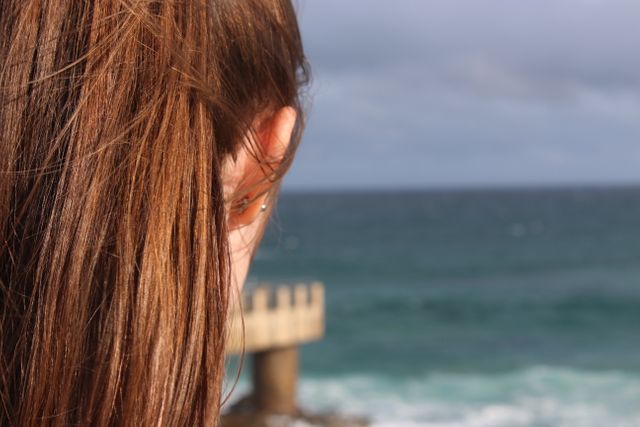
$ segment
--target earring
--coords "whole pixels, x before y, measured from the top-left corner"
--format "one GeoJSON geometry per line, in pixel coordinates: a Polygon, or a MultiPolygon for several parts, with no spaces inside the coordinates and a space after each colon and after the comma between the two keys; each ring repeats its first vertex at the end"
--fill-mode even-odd
{"type": "MultiPolygon", "coordinates": [[[[248,207],[250,203],[250,199],[247,197],[245,197],[240,200],[238,208],[241,213],[245,211],[248,207]]],[[[260,212],[265,212],[268,208],[267,202],[260,205],[260,212]]]]}

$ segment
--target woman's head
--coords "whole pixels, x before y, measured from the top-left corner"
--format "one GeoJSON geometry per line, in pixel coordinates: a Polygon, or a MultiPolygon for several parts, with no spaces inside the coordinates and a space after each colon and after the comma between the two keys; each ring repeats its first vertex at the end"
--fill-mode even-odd
{"type": "Polygon", "coordinates": [[[308,76],[294,11],[289,0],[15,0],[3,2],[0,26],[0,425],[77,424],[195,425],[212,423],[219,411],[227,307],[233,293],[232,282],[240,286],[267,217],[261,206],[272,206],[280,179],[290,164],[302,127],[299,93],[308,76]]]}

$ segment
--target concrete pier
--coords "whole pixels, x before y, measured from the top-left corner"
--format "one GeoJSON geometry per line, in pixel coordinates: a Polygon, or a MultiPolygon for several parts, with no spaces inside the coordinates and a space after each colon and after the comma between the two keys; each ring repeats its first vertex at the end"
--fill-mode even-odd
{"type": "Polygon", "coordinates": [[[325,330],[325,310],[324,287],[319,282],[308,285],[284,286],[275,287],[263,285],[254,290],[246,292],[238,306],[234,308],[231,317],[227,351],[231,354],[245,353],[252,358],[252,392],[233,405],[221,419],[220,427],[291,427],[302,424],[323,427],[365,427],[369,424],[366,419],[335,414],[309,414],[298,407],[296,396],[299,371],[299,345],[323,338],[325,330]]]}
{"type": "Polygon", "coordinates": [[[240,306],[233,309],[230,321],[230,328],[227,349],[228,353],[235,354],[241,353],[243,349],[247,354],[277,348],[294,346],[321,339],[324,334],[325,317],[324,285],[317,282],[309,285],[305,284],[298,284],[293,287],[287,286],[281,286],[275,287],[265,284],[244,295],[240,306]]]}
{"type": "Polygon", "coordinates": [[[297,413],[298,409],[296,394],[298,379],[298,347],[292,346],[258,352],[253,355],[253,393],[255,406],[260,410],[271,413],[292,415],[297,413]]]}
{"type": "Polygon", "coordinates": [[[257,411],[276,414],[295,415],[298,411],[296,397],[299,365],[298,360],[298,346],[302,344],[320,339],[324,334],[325,317],[324,286],[318,282],[308,285],[300,284],[293,287],[285,286],[273,287],[264,285],[244,295],[241,306],[235,308],[231,317],[231,326],[227,352],[232,354],[244,352],[253,355],[253,368],[252,372],[253,388],[251,399],[253,408],[257,411]]]}

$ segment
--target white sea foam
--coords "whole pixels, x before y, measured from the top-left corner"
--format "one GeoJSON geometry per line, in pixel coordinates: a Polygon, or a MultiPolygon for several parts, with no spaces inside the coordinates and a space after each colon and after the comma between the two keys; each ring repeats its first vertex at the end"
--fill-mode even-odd
{"type": "Polygon", "coordinates": [[[584,427],[599,427],[603,426],[630,427],[640,426],[640,376],[617,372],[578,371],[560,368],[536,367],[517,372],[498,374],[432,374],[419,378],[401,380],[374,376],[355,375],[329,378],[304,379],[301,384],[301,400],[304,406],[318,410],[330,410],[351,414],[368,416],[376,427],[584,427]]]}

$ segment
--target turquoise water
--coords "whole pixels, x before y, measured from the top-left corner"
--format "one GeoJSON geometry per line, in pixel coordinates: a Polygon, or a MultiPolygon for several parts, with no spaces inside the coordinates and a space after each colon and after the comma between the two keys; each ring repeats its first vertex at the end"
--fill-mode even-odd
{"type": "Polygon", "coordinates": [[[300,398],[306,406],[369,415],[377,426],[640,426],[640,188],[586,189],[283,194],[274,221],[256,258],[251,275],[253,281],[288,282],[312,279],[324,281],[327,291],[327,335],[323,341],[305,346],[302,353],[303,375],[300,398]]]}

